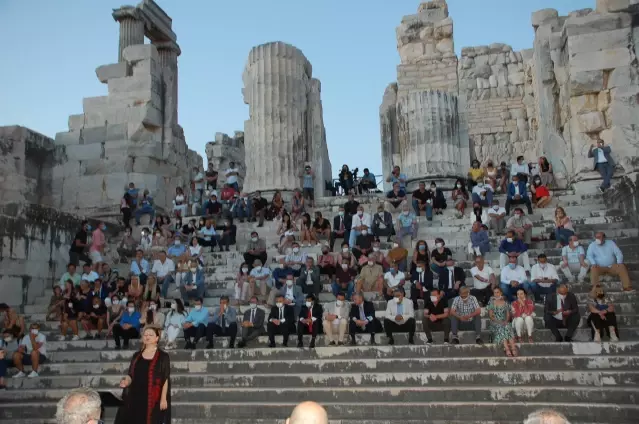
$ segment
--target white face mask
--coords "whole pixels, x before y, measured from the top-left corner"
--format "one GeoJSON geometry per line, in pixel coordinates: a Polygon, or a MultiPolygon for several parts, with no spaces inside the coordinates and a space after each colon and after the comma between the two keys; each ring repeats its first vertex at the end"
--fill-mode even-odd
{"type": "Polygon", "coordinates": [[[349,252],[349,248],[347,247],[343,248],[342,247],[342,251],[343,253],[347,253],[349,252]]]}
{"type": "Polygon", "coordinates": [[[257,242],[258,241],[258,237],[253,237],[250,239],[254,242],[257,242]]]}
{"type": "Polygon", "coordinates": [[[379,247],[373,247],[373,251],[376,252],[380,251],[379,250],[379,247]]]}
{"type": "Polygon", "coordinates": [[[98,309],[100,305],[98,304],[94,304],[93,307],[94,309],[98,309]]]}
{"type": "Polygon", "coordinates": [[[38,335],[39,331],[38,329],[32,329],[30,330],[31,334],[36,335],[38,335]]]}
{"type": "Polygon", "coordinates": [[[198,311],[202,309],[202,305],[195,305],[194,309],[195,307],[195,311],[196,310],[198,311]]]}
{"type": "Polygon", "coordinates": [[[348,268],[348,264],[343,264],[341,265],[343,270],[347,270],[348,268]]]}
{"type": "Polygon", "coordinates": [[[369,261],[368,264],[370,266],[374,266],[375,262],[373,261],[369,261]]]}
{"type": "Polygon", "coordinates": [[[573,241],[573,245],[576,247],[579,246],[579,241],[573,241]]]}
{"type": "Polygon", "coordinates": [[[197,269],[197,267],[191,267],[190,270],[192,273],[196,273],[197,269]]]}
{"type": "Polygon", "coordinates": [[[443,243],[437,243],[435,244],[436,248],[440,249],[441,248],[444,246],[443,243]]]}
{"type": "Polygon", "coordinates": [[[262,266],[256,266],[255,269],[258,273],[259,272],[262,270],[262,266]]]}
{"type": "Polygon", "coordinates": [[[73,308],[73,303],[69,302],[67,306],[70,308],[73,308]]]}
{"type": "Polygon", "coordinates": [[[595,241],[598,245],[602,245],[603,244],[603,240],[599,239],[596,239],[595,241]]]}
{"type": "Polygon", "coordinates": [[[281,302],[277,302],[276,304],[277,308],[281,308],[283,307],[283,303],[281,302]]]}
{"type": "Polygon", "coordinates": [[[393,243],[393,247],[396,248],[400,247],[399,246],[399,244],[397,243],[393,243]]]}
{"type": "Polygon", "coordinates": [[[293,247],[293,252],[295,253],[299,253],[300,249],[299,247],[295,247],[294,249],[293,247]]]}
{"type": "Polygon", "coordinates": [[[430,296],[431,303],[432,301],[433,303],[437,301],[438,299],[438,297],[436,296],[430,296]]]}
{"type": "Polygon", "coordinates": [[[249,272],[248,271],[248,268],[242,268],[242,272],[245,273],[249,272]]]}
{"type": "Polygon", "coordinates": [[[462,185],[461,184],[457,184],[456,187],[459,189],[461,189],[462,185]]]}
{"type": "Polygon", "coordinates": [[[113,300],[112,303],[114,305],[119,305],[119,300],[115,299],[117,300],[113,300]]]}
{"type": "Polygon", "coordinates": [[[343,306],[343,303],[345,303],[341,300],[336,300],[336,306],[339,307],[343,306]]]}
{"type": "Polygon", "coordinates": [[[171,305],[171,309],[174,310],[178,309],[177,308],[177,304],[173,303],[171,305]]]}
{"type": "Polygon", "coordinates": [[[305,302],[306,307],[309,308],[312,306],[312,302],[306,301],[308,302],[305,302]]]}
{"type": "Polygon", "coordinates": [[[293,282],[292,280],[288,280],[287,279],[286,284],[288,287],[292,287],[293,286],[293,282]]]}
{"type": "Polygon", "coordinates": [[[362,230],[361,233],[364,237],[365,236],[368,234],[368,231],[366,230],[362,230]]]}
{"type": "Polygon", "coordinates": [[[175,240],[174,243],[174,245],[180,245],[181,243],[181,241],[179,240],[175,240]]]}
{"type": "Polygon", "coordinates": [[[408,211],[403,211],[403,213],[405,216],[409,215],[410,212],[408,211]]]}
{"type": "Polygon", "coordinates": [[[135,312],[135,308],[133,307],[129,307],[128,310],[129,314],[133,314],[135,312]]]}
{"type": "Polygon", "coordinates": [[[6,343],[10,343],[13,339],[13,338],[9,336],[9,337],[4,338],[4,340],[6,343]]]}
{"type": "Polygon", "coordinates": [[[509,243],[513,243],[514,239],[513,241],[513,238],[508,238],[505,240],[509,243]]]}
{"type": "Polygon", "coordinates": [[[499,210],[499,205],[494,205],[493,208],[495,211],[499,210]]]}
{"type": "Polygon", "coordinates": [[[419,267],[417,267],[416,270],[418,273],[422,273],[423,272],[423,268],[419,267]]]}
{"type": "Polygon", "coordinates": [[[559,295],[562,300],[565,300],[566,296],[567,295],[560,295],[562,294],[559,295]]]}
{"type": "Polygon", "coordinates": [[[362,215],[363,217],[363,211],[358,211],[357,215],[361,217],[362,215]]]}
{"type": "Polygon", "coordinates": [[[338,214],[340,216],[344,216],[344,212],[343,211],[339,211],[338,214]]]}
{"type": "Polygon", "coordinates": [[[257,308],[257,304],[255,303],[251,303],[250,305],[250,309],[255,309],[257,308]]]}

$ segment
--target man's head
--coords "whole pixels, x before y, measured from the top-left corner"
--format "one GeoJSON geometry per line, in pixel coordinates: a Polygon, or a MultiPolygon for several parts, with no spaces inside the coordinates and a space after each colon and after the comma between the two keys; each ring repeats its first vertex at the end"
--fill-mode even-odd
{"type": "Polygon", "coordinates": [[[576,248],[579,244],[579,240],[577,235],[574,235],[569,238],[569,242],[571,246],[571,247],[576,248]]]}
{"type": "Polygon", "coordinates": [[[97,424],[101,416],[101,402],[100,395],[95,390],[85,387],[74,389],[67,394],[57,403],[56,416],[56,424],[97,424]]]}
{"type": "Polygon", "coordinates": [[[512,180],[513,184],[517,185],[519,181],[519,178],[518,174],[513,174],[511,178],[512,178],[512,180]]]}
{"type": "Polygon", "coordinates": [[[398,166],[394,166],[393,170],[393,174],[399,175],[398,174],[400,173],[400,167],[398,166]]]}
{"type": "Polygon", "coordinates": [[[393,295],[397,303],[401,303],[403,301],[404,297],[404,293],[402,289],[401,288],[397,288],[393,290],[393,295]]]}
{"type": "Polygon", "coordinates": [[[394,182],[396,183],[393,183],[392,187],[394,192],[398,192],[400,188],[400,186],[398,182],[394,182]]]}
{"type": "Polygon", "coordinates": [[[226,295],[224,295],[220,297],[220,306],[228,306],[229,302],[229,297],[226,295]]]}
{"type": "Polygon", "coordinates": [[[293,252],[298,253],[300,251],[300,247],[299,243],[295,242],[292,245],[293,252]]]}
{"type": "Polygon", "coordinates": [[[565,284],[560,284],[557,289],[557,293],[563,296],[565,296],[568,292],[568,286],[565,284]]]}
{"type": "Polygon", "coordinates": [[[605,237],[605,233],[601,231],[595,234],[595,242],[600,245],[604,244],[606,239],[605,237]]]}
{"type": "Polygon", "coordinates": [[[230,168],[234,168],[235,166],[235,162],[231,161],[230,163],[229,161],[229,166],[230,168]]]}
{"type": "Polygon", "coordinates": [[[452,256],[448,256],[446,260],[446,266],[450,269],[454,268],[455,265],[455,261],[453,257],[452,256]]]}
{"type": "Polygon", "coordinates": [[[430,298],[432,302],[436,302],[440,300],[443,294],[444,293],[437,288],[433,288],[435,289],[431,290],[430,298]]]}
{"type": "Polygon", "coordinates": [[[475,221],[472,226],[472,231],[475,232],[479,232],[481,229],[481,222],[479,221],[475,221]]]}
{"type": "Polygon", "coordinates": [[[364,168],[363,171],[364,175],[368,175],[370,171],[369,170],[368,168],[364,168]]]}
{"type": "Polygon", "coordinates": [[[558,412],[550,409],[546,409],[532,412],[526,419],[523,424],[570,424],[570,423],[565,416],[558,412]]]}
{"type": "Polygon", "coordinates": [[[339,206],[338,213],[339,216],[343,216],[345,212],[345,210],[343,206],[339,206]]]}
{"type": "Polygon", "coordinates": [[[91,265],[90,265],[86,263],[84,264],[83,265],[83,271],[86,275],[87,274],[91,272],[91,265]]]}
{"type": "Polygon", "coordinates": [[[517,162],[520,166],[521,165],[524,163],[524,156],[518,156],[517,158],[517,162]]]}
{"type": "Polygon", "coordinates": [[[291,274],[290,274],[286,276],[286,284],[288,287],[292,287],[294,284],[294,276],[291,274]]]}
{"type": "Polygon", "coordinates": [[[492,204],[493,207],[497,207],[498,209],[499,205],[499,200],[495,199],[493,199],[492,204]]]}
{"type": "Polygon", "coordinates": [[[408,215],[410,212],[410,207],[407,202],[402,207],[402,212],[406,215],[408,215]]]}
{"type": "Polygon", "coordinates": [[[364,208],[363,205],[359,205],[357,208],[357,212],[359,216],[362,216],[364,212],[364,208]]]}
{"type": "Polygon", "coordinates": [[[261,260],[259,259],[255,259],[253,263],[253,267],[258,270],[261,270],[262,266],[263,265],[261,260]]]}
{"type": "Polygon", "coordinates": [[[338,292],[336,298],[337,303],[338,301],[338,305],[343,305],[345,300],[346,296],[344,292],[338,292]]]}
{"type": "Polygon", "coordinates": [[[516,255],[509,255],[508,258],[509,267],[512,268],[516,268],[518,259],[516,255]]]}
{"type": "Polygon", "coordinates": [[[538,263],[544,265],[547,263],[547,258],[545,254],[544,253],[540,253],[538,256],[538,263]]]}
{"type": "Polygon", "coordinates": [[[469,288],[465,286],[464,286],[460,288],[459,293],[460,297],[464,300],[469,298],[470,292],[469,288]]]}
{"type": "Polygon", "coordinates": [[[286,424],[328,424],[328,417],[326,412],[322,406],[314,402],[308,401],[302,403],[295,407],[290,417],[286,419],[286,424]]]}
{"type": "Polygon", "coordinates": [[[480,164],[480,162],[476,159],[471,162],[471,166],[474,168],[479,168],[480,164]]]}
{"type": "Polygon", "coordinates": [[[182,242],[181,237],[177,234],[176,234],[173,239],[174,246],[175,245],[180,245],[182,242]]]}
{"type": "Polygon", "coordinates": [[[475,260],[475,264],[478,268],[482,269],[484,265],[484,260],[483,256],[476,256],[475,260]]]}
{"type": "Polygon", "coordinates": [[[522,208],[515,208],[514,213],[514,214],[516,217],[520,217],[524,216],[524,212],[522,208]]]}
{"type": "Polygon", "coordinates": [[[310,307],[314,304],[315,300],[315,296],[312,294],[308,294],[305,299],[307,308],[308,307],[310,307]]]}
{"type": "Polygon", "coordinates": [[[314,265],[314,259],[310,256],[306,258],[306,263],[307,269],[311,269],[314,265]]]}
{"type": "Polygon", "coordinates": [[[194,306],[196,310],[200,310],[202,308],[203,300],[202,298],[196,298],[194,301],[194,306]]]}
{"type": "Polygon", "coordinates": [[[425,182],[420,182],[419,185],[419,190],[423,192],[424,190],[425,192],[425,182]]]}
{"type": "Polygon", "coordinates": [[[502,169],[506,169],[507,165],[506,162],[502,161],[500,164],[500,166],[502,169]]]}
{"type": "Polygon", "coordinates": [[[252,231],[254,232],[251,232],[251,240],[255,242],[258,241],[259,237],[258,233],[256,231],[252,231]]]}
{"type": "Polygon", "coordinates": [[[159,252],[159,258],[163,263],[166,259],[167,255],[166,256],[166,251],[163,250],[159,252]]]}
{"type": "Polygon", "coordinates": [[[515,235],[514,231],[510,230],[506,232],[506,241],[510,243],[513,243],[515,239],[515,235]]]}
{"type": "Polygon", "coordinates": [[[363,303],[364,299],[363,295],[361,292],[357,292],[352,295],[352,300],[355,305],[360,305],[363,303]]]}
{"type": "Polygon", "coordinates": [[[71,263],[67,265],[67,270],[70,274],[74,274],[76,270],[76,265],[71,263]]]}

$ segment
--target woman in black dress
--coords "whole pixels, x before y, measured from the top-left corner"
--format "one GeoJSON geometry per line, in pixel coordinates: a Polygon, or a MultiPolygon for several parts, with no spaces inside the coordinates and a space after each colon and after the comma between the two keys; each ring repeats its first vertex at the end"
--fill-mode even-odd
{"type": "Polygon", "coordinates": [[[168,354],[158,348],[161,330],[152,326],[144,328],[142,338],[143,344],[141,350],[135,353],[130,364],[128,375],[123,378],[119,386],[124,389],[123,398],[123,403],[116,416],[115,424],[169,424],[171,420],[170,391],[170,359],[168,354]]]}

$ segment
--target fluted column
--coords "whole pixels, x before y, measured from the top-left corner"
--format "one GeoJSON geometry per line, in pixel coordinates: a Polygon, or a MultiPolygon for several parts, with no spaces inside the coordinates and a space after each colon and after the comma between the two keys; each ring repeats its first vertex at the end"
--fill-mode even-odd
{"type": "Polygon", "coordinates": [[[135,7],[127,6],[122,7],[114,10],[112,15],[115,20],[120,23],[119,40],[119,50],[118,61],[120,62],[124,61],[122,56],[124,49],[132,45],[144,44],[144,23],[141,18],[140,13],[135,7]]]}
{"type": "Polygon", "coordinates": [[[300,176],[307,158],[307,121],[309,82],[312,75],[311,65],[300,50],[290,45],[280,42],[274,42],[255,47],[251,50],[243,76],[244,88],[244,100],[249,106],[249,119],[245,124],[246,175],[245,190],[249,192],[257,191],[290,190],[300,187],[300,176]]]}
{"type": "Polygon", "coordinates": [[[170,41],[164,42],[152,42],[157,47],[160,66],[163,71],[163,78],[166,86],[165,109],[165,124],[171,127],[178,124],[178,72],[178,57],[181,53],[181,50],[177,43],[170,41]]]}

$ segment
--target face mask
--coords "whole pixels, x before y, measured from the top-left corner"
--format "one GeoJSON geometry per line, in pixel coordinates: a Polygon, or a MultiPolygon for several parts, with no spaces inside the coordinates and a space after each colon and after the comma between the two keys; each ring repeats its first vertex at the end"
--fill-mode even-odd
{"type": "Polygon", "coordinates": [[[287,279],[286,284],[288,287],[292,287],[293,286],[293,282],[292,280],[288,280],[287,279]]]}
{"type": "Polygon", "coordinates": [[[520,218],[521,218],[522,215],[520,214],[515,214],[515,217],[520,218]]]}
{"type": "Polygon", "coordinates": [[[341,300],[336,300],[336,306],[339,307],[343,306],[343,303],[345,303],[341,300]]]}
{"type": "Polygon", "coordinates": [[[202,305],[195,305],[195,310],[199,311],[200,310],[202,309],[202,305]]]}
{"type": "Polygon", "coordinates": [[[293,252],[296,253],[298,253],[300,250],[300,248],[296,247],[294,249],[293,247],[293,252]]]}
{"type": "Polygon", "coordinates": [[[328,253],[328,250],[323,250],[322,253],[324,255],[328,255],[329,251],[328,253]]]}
{"type": "Polygon", "coordinates": [[[435,193],[436,189],[435,187],[431,187],[430,189],[433,193],[434,191],[435,193]]]}
{"type": "Polygon", "coordinates": [[[255,269],[258,273],[259,272],[262,270],[262,266],[256,266],[255,269]]]}
{"type": "Polygon", "coordinates": [[[417,267],[416,270],[418,273],[422,273],[423,272],[423,268],[421,267],[417,267]]]}
{"type": "Polygon", "coordinates": [[[469,298],[469,296],[463,297],[460,296],[462,300],[462,301],[466,302],[469,298]]]}
{"type": "Polygon", "coordinates": [[[73,303],[68,303],[68,305],[67,305],[69,308],[73,308],[73,303]]]}
{"type": "Polygon", "coordinates": [[[545,269],[547,265],[544,261],[543,264],[541,261],[540,263],[540,267],[543,269],[545,269]]]}
{"type": "Polygon", "coordinates": [[[379,247],[373,247],[373,251],[376,252],[380,251],[379,250],[379,247]]]}
{"type": "Polygon", "coordinates": [[[461,184],[457,184],[456,187],[459,189],[461,189],[462,185],[461,184]]]}
{"type": "Polygon", "coordinates": [[[378,214],[380,217],[383,216],[384,211],[382,210],[378,210],[378,214]]]}
{"type": "Polygon", "coordinates": [[[366,230],[362,230],[361,233],[364,237],[365,236],[368,234],[368,231],[366,230]]]}
{"type": "Polygon", "coordinates": [[[119,300],[116,299],[112,301],[112,304],[115,305],[119,305],[119,300]]]}
{"type": "Polygon", "coordinates": [[[435,247],[439,249],[442,248],[444,246],[443,243],[436,243],[435,247]]]}
{"type": "Polygon", "coordinates": [[[92,230],[92,226],[91,225],[87,225],[86,227],[87,231],[91,231],[92,230]]]}
{"type": "Polygon", "coordinates": [[[438,297],[436,296],[430,296],[431,303],[432,301],[433,303],[437,301],[438,299],[438,297]]]}
{"type": "Polygon", "coordinates": [[[348,268],[348,264],[343,264],[341,265],[343,270],[347,270],[348,268]]]}
{"type": "Polygon", "coordinates": [[[510,263],[508,264],[509,268],[514,269],[516,268],[517,264],[513,263],[510,263]]]}
{"type": "Polygon", "coordinates": [[[374,267],[375,262],[374,261],[370,261],[369,260],[368,265],[372,267],[373,265],[374,267]]]}
{"type": "Polygon", "coordinates": [[[409,215],[409,211],[403,211],[403,213],[405,216],[409,215]]]}
{"type": "Polygon", "coordinates": [[[499,205],[494,205],[493,208],[496,212],[499,208],[499,205]]]}
{"type": "Polygon", "coordinates": [[[363,216],[363,211],[358,211],[358,216],[361,216],[359,217],[363,216]]]}
{"type": "Polygon", "coordinates": [[[598,245],[602,245],[603,244],[603,240],[599,239],[597,239],[595,240],[598,245]]]}
{"type": "Polygon", "coordinates": [[[156,310],[156,305],[152,304],[154,305],[149,305],[149,310],[153,311],[156,310]]]}
{"type": "Polygon", "coordinates": [[[508,238],[505,240],[509,243],[513,243],[514,239],[513,241],[513,238],[508,238]]]}
{"type": "Polygon", "coordinates": [[[131,233],[130,232],[126,232],[125,235],[126,237],[130,237],[131,235],[131,233]]]}
{"type": "Polygon", "coordinates": [[[38,335],[39,331],[38,329],[32,329],[30,330],[31,334],[36,335],[38,335]]]}
{"type": "Polygon", "coordinates": [[[93,307],[94,309],[98,309],[99,308],[99,304],[94,304],[93,307]]]}
{"type": "Polygon", "coordinates": [[[277,302],[276,304],[277,308],[281,308],[283,307],[283,303],[281,302],[277,302]]]}
{"type": "Polygon", "coordinates": [[[174,242],[174,246],[175,244],[176,246],[181,244],[181,241],[179,240],[175,240],[174,242]]]}
{"type": "Polygon", "coordinates": [[[391,268],[393,267],[389,268],[389,270],[392,274],[393,273],[395,272],[395,268],[391,268]]]}
{"type": "Polygon", "coordinates": [[[403,300],[402,298],[397,297],[395,298],[397,303],[397,304],[401,304],[403,300]]]}
{"type": "Polygon", "coordinates": [[[174,310],[178,309],[177,308],[177,304],[173,303],[171,305],[171,309],[174,310]]]}
{"type": "Polygon", "coordinates": [[[342,247],[342,251],[343,253],[347,253],[349,252],[349,248],[347,247],[343,248],[342,247]]]}
{"type": "Polygon", "coordinates": [[[129,307],[128,310],[129,314],[133,314],[135,312],[135,308],[133,307],[129,307]]]}
{"type": "Polygon", "coordinates": [[[250,239],[254,242],[257,242],[258,241],[258,237],[253,237],[250,239]]]}
{"type": "Polygon", "coordinates": [[[306,307],[309,308],[312,306],[312,302],[306,301],[308,302],[305,302],[306,307]]]}
{"type": "Polygon", "coordinates": [[[574,241],[573,244],[575,247],[578,246],[579,246],[579,241],[574,241]]]}
{"type": "Polygon", "coordinates": [[[396,248],[400,247],[399,246],[399,244],[397,243],[393,243],[393,247],[396,248]]]}
{"type": "Polygon", "coordinates": [[[343,211],[339,211],[338,214],[340,217],[343,216],[344,216],[344,212],[343,211]]]}
{"type": "Polygon", "coordinates": [[[7,343],[9,343],[14,339],[11,337],[7,337],[5,339],[4,337],[4,341],[7,343]]]}
{"type": "Polygon", "coordinates": [[[561,294],[559,295],[562,300],[565,300],[566,296],[567,295],[563,295],[561,294]]]}

